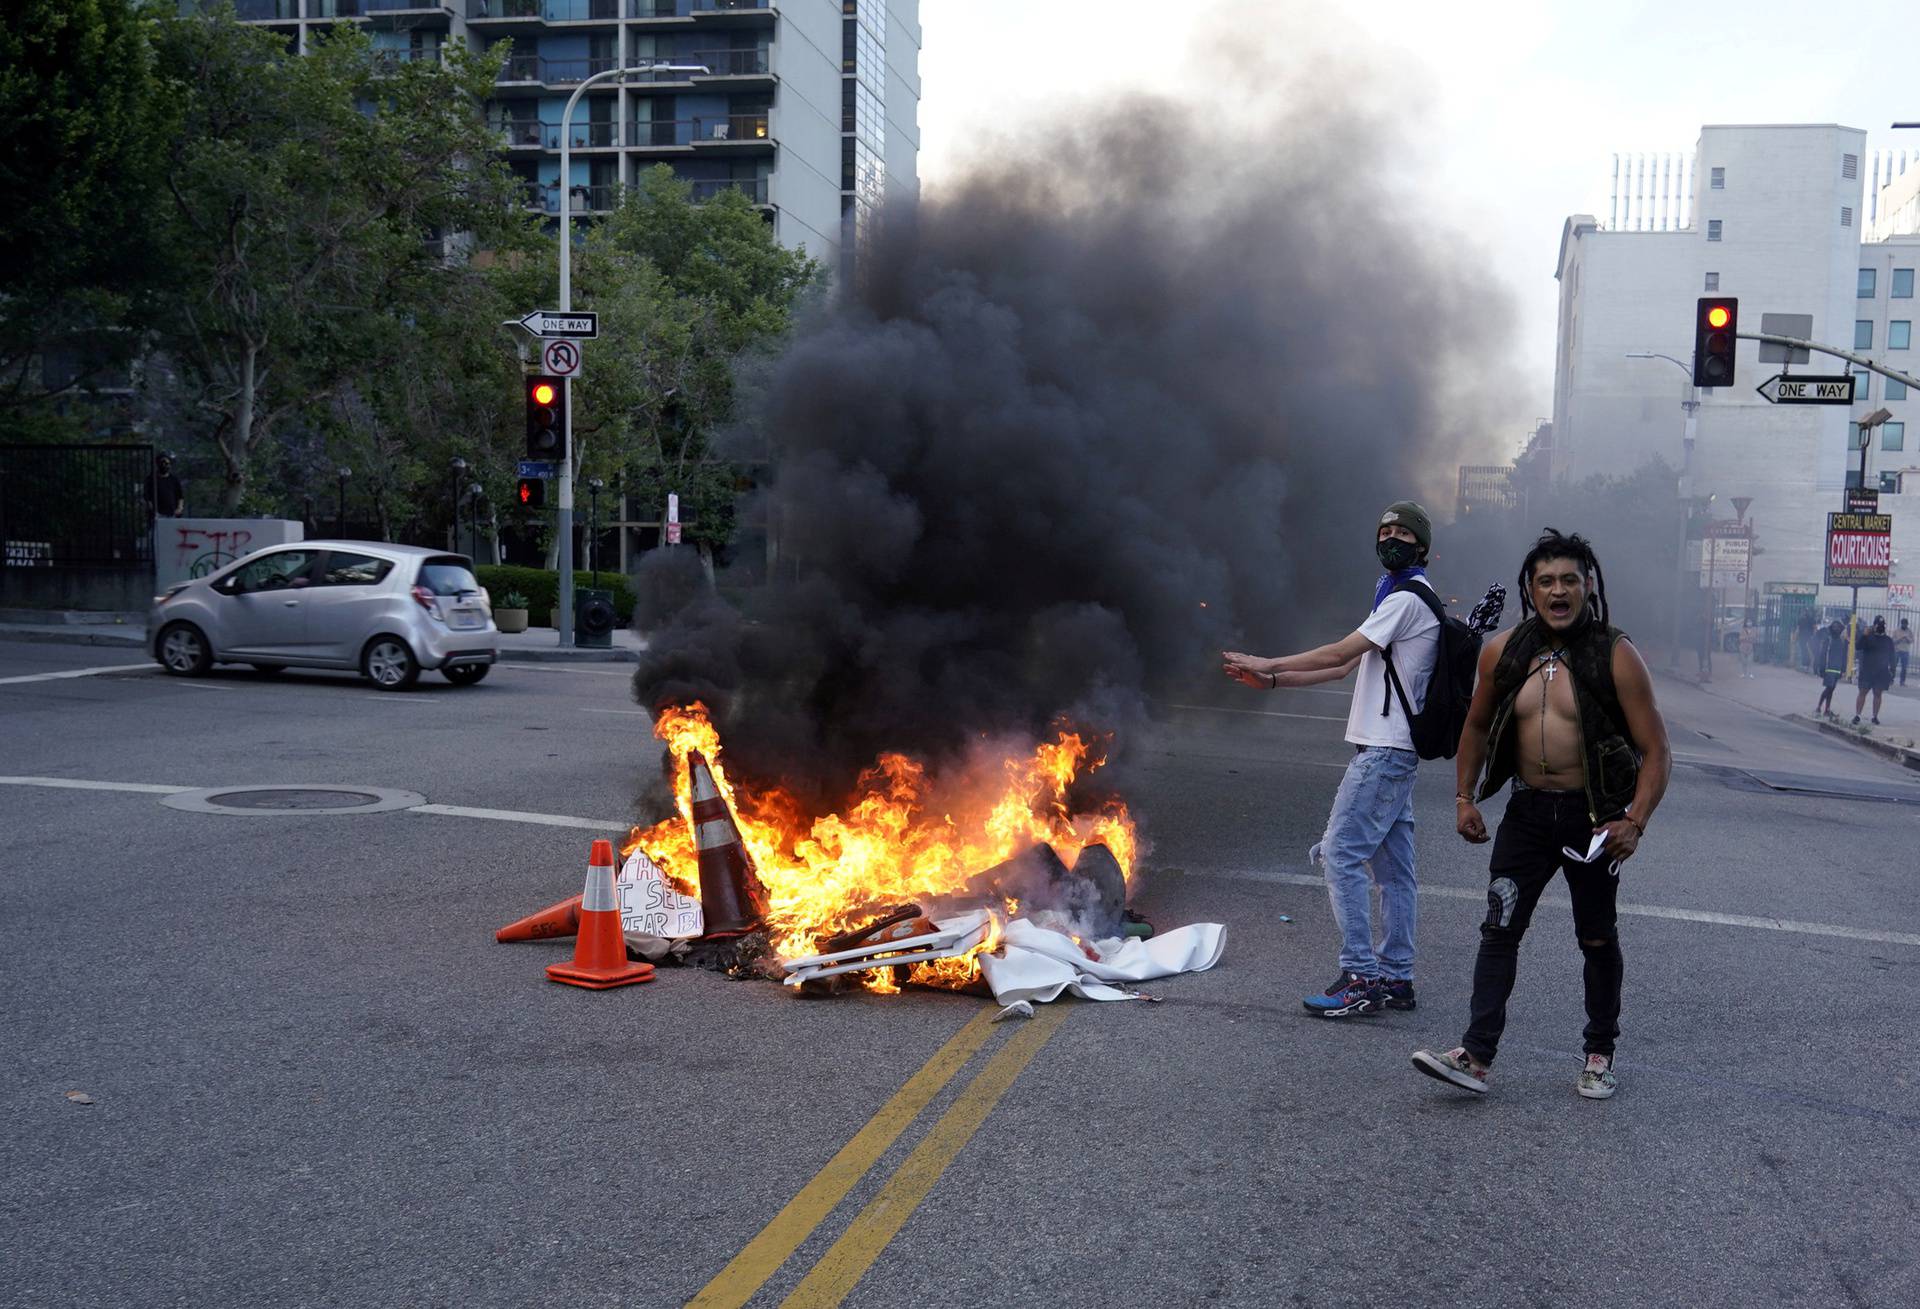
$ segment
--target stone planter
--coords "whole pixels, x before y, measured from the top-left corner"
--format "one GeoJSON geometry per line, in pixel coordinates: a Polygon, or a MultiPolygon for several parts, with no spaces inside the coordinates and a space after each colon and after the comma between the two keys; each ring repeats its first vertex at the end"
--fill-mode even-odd
{"type": "Polygon", "coordinates": [[[497,629],[502,633],[513,634],[525,632],[529,625],[529,611],[525,609],[498,608],[492,612],[497,629]]]}

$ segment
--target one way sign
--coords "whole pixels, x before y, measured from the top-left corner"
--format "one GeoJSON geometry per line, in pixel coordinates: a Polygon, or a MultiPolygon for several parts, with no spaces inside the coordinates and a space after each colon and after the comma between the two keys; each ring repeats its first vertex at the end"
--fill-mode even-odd
{"type": "Polygon", "coordinates": [[[1794,405],[1849,405],[1853,403],[1855,378],[1852,374],[1839,375],[1810,375],[1798,376],[1776,375],[1754,389],[1771,403],[1794,405]]]}

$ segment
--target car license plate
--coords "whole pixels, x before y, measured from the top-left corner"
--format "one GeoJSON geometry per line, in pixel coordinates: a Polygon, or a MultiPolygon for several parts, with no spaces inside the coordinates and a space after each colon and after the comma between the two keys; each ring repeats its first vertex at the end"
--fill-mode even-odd
{"type": "Polygon", "coordinates": [[[456,629],[473,629],[481,627],[484,621],[476,610],[465,609],[453,610],[451,626],[456,629]]]}

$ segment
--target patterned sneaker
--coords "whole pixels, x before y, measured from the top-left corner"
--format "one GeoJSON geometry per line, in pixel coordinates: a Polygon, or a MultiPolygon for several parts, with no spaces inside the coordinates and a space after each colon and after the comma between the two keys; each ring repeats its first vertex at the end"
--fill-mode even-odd
{"type": "Polygon", "coordinates": [[[1613,1070],[1611,1057],[1598,1054],[1589,1054],[1578,1081],[1577,1090],[1581,1098],[1602,1099],[1610,1098],[1617,1090],[1617,1077],[1613,1070]]]}
{"type": "Polygon", "coordinates": [[[1425,1050],[1416,1051],[1412,1057],[1413,1066],[1424,1074],[1475,1094],[1486,1094],[1490,1069],[1475,1065],[1462,1046],[1443,1053],[1437,1053],[1425,1050]]]}
{"type": "Polygon", "coordinates": [[[1414,988],[1411,979],[1398,979],[1382,978],[1382,986],[1385,992],[1385,1008],[1393,1010],[1412,1010],[1416,1008],[1414,988]]]}
{"type": "Polygon", "coordinates": [[[1326,1018],[1341,1018],[1376,1013],[1385,1007],[1385,993],[1378,978],[1369,978],[1344,970],[1324,992],[1304,997],[1302,1006],[1326,1018]]]}

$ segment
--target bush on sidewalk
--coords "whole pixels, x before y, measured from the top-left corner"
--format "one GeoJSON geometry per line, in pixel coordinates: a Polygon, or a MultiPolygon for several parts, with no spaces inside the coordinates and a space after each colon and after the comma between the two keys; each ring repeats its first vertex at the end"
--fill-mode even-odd
{"type": "MultiPolygon", "coordinates": [[[[557,605],[557,571],[510,565],[480,565],[473,569],[481,585],[486,588],[496,605],[507,592],[516,591],[526,597],[530,626],[552,626],[557,605]]],[[[594,573],[575,570],[575,587],[594,587],[611,592],[619,624],[630,625],[635,604],[635,597],[624,575],[604,570],[594,573]]]]}

